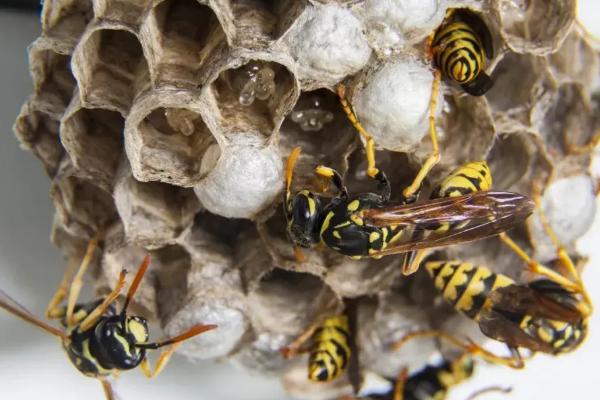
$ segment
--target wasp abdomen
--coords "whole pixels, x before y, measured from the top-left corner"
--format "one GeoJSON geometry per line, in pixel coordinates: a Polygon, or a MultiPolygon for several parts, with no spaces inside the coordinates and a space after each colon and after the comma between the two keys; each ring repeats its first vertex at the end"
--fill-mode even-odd
{"type": "Polygon", "coordinates": [[[314,343],[310,354],[309,363],[309,379],[313,381],[328,381],[337,378],[345,369],[348,363],[351,353],[349,342],[349,331],[348,318],[344,315],[328,318],[314,334],[314,343]]]}

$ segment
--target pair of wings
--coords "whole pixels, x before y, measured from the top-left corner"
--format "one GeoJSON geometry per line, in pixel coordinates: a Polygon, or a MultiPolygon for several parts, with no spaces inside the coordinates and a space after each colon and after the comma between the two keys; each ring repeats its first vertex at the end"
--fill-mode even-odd
{"type": "Polygon", "coordinates": [[[400,239],[390,244],[384,249],[371,255],[376,256],[381,256],[404,253],[418,250],[465,243],[496,235],[510,229],[525,220],[532,212],[535,204],[526,196],[511,192],[493,191],[479,191],[460,196],[432,199],[421,203],[396,205],[388,207],[363,210],[361,215],[366,226],[381,227],[393,225],[404,228],[411,232],[404,232],[400,239]],[[431,228],[447,222],[453,226],[444,232],[437,233],[431,228]]]}
{"type": "MultiPolygon", "coordinates": [[[[34,315],[23,306],[7,294],[0,288],[0,307],[10,313],[56,337],[63,339],[65,338],[65,334],[63,330],[57,328],[43,321],[34,315]]],[[[105,379],[98,379],[101,383],[106,400],[118,400],[119,398],[110,381],[105,379]]]]}
{"type": "MultiPolygon", "coordinates": [[[[535,283],[520,285],[516,284],[494,290],[490,295],[493,306],[488,310],[482,313],[480,317],[479,324],[481,330],[486,336],[505,343],[512,347],[523,347],[535,352],[555,353],[556,349],[536,336],[531,336],[521,329],[518,324],[508,319],[505,313],[514,313],[518,315],[529,315],[535,318],[544,318],[574,324],[580,323],[583,317],[573,304],[561,303],[543,293],[535,287],[535,283]]],[[[573,293],[565,291],[571,297],[573,293]]]]}

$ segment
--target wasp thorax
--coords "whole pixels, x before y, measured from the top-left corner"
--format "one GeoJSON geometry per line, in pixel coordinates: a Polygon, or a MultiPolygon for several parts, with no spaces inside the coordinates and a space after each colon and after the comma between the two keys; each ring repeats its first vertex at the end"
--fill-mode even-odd
{"type": "Polygon", "coordinates": [[[307,190],[302,190],[295,194],[292,199],[288,201],[285,212],[287,220],[287,231],[290,238],[295,245],[307,248],[319,243],[319,227],[321,208],[320,200],[311,192],[307,190]]]}
{"type": "Polygon", "coordinates": [[[135,368],[144,358],[145,354],[145,350],[134,345],[147,342],[149,336],[148,333],[147,321],[143,318],[135,316],[127,316],[124,323],[121,315],[110,317],[99,323],[95,330],[96,339],[99,345],[98,350],[101,356],[103,366],[108,369],[119,369],[123,370],[135,368]]]}

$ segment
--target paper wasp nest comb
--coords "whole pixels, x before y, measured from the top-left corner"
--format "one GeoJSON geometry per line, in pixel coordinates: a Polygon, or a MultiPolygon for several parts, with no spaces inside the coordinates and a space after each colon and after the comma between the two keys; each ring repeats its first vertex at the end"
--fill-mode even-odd
{"type": "MultiPolygon", "coordinates": [[[[359,342],[363,369],[394,377],[403,365],[419,367],[435,349],[432,342],[416,342],[394,356],[385,346],[412,327],[442,326],[458,333],[477,330],[476,325],[437,305],[435,292],[422,271],[411,279],[399,277],[399,256],[358,262],[324,249],[306,251],[306,262],[298,264],[286,237],[281,202],[285,158],[293,147],[301,146],[303,151],[296,170],[294,186],[319,188],[312,171],[316,164],[326,164],[343,173],[352,192],[374,190],[365,173],[364,150],[334,95],[335,86],[343,81],[358,116],[376,139],[378,166],[389,174],[395,199],[412,178],[431,149],[426,124],[434,69],[426,51],[427,37],[440,25],[448,8],[466,7],[480,14],[492,34],[494,54],[486,69],[496,83],[484,97],[469,96],[445,79],[436,114],[442,159],[426,180],[425,193],[454,167],[468,161],[488,159],[497,189],[531,194],[533,183],[546,189],[542,204],[569,250],[593,220],[595,180],[590,174],[591,153],[572,149],[586,144],[600,128],[598,94],[598,52],[575,20],[575,0],[531,1],[487,0],[365,1],[175,0],[45,0],[42,16],[43,33],[28,50],[34,89],[13,126],[21,144],[38,158],[52,181],[51,197],[56,208],[52,239],[64,252],[76,255],[95,232],[108,225],[99,283],[112,286],[121,265],[133,267],[146,251],[153,255],[153,267],[137,303],[170,334],[198,322],[219,324],[219,330],[188,342],[179,351],[193,358],[226,358],[260,373],[285,375],[286,387],[298,397],[328,399],[348,389],[345,379],[324,388],[307,383],[305,360],[283,361],[278,350],[296,337],[314,318],[342,308],[342,298],[359,298],[359,342]]],[[[441,250],[441,256],[461,257],[519,278],[522,264],[502,248],[495,238],[473,244],[441,250]]],[[[535,216],[514,236],[544,262],[554,256],[535,216]]]]}

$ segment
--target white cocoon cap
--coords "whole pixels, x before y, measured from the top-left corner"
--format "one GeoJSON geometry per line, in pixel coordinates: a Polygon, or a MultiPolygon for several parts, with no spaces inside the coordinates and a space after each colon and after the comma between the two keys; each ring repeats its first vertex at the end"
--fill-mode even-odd
{"type": "Polygon", "coordinates": [[[304,78],[312,78],[321,81],[325,79],[332,84],[338,82],[348,75],[352,75],[364,67],[368,61],[372,51],[363,32],[362,24],[349,10],[335,5],[309,7],[300,17],[296,25],[287,40],[291,53],[298,64],[299,75],[304,78]]]}
{"type": "Polygon", "coordinates": [[[235,134],[212,170],[194,189],[195,193],[205,208],[212,213],[231,218],[251,218],[272,202],[283,186],[283,164],[276,147],[265,146],[262,136],[248,133],[235,134]]]}
{"type": "Polygon", "coordinates": [[[376,145],[389,150],[406,151],[414,149],[420,142],[423,136],[427,133],[429,105],[431,96],[433,74],[429,67],[422,62],[412,58],[407,58],[386,65],[374,73],[366,86],[357,88],[353,98],[353,104],[360,121],[366,129],[374,138],[376,145]]]}

